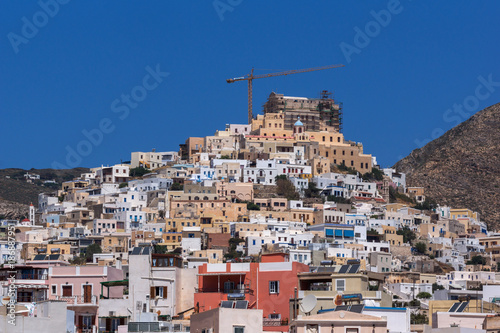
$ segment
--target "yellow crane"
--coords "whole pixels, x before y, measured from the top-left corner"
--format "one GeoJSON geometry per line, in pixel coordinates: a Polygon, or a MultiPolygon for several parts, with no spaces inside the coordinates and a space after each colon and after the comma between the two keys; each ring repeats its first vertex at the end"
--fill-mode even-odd
{"type": "Polygon", "coordinates": [[[253,79],[268,78],[268,77],[283,76],[293,74],[308,72],[316,71],[341,67],[345,66],[342,64],[338,64],[332,65],[327,66],[304,69],[283,71],[281,72],[272,73],[256,75],[253,74],[254,70],[253,67],[250,73],[244,76],[230,79],[226,79],[227,83],[231,83],[239,81],[248,81],[248,123],[250,124],[253,117],[252,102],[252,91],[253,79]]]}

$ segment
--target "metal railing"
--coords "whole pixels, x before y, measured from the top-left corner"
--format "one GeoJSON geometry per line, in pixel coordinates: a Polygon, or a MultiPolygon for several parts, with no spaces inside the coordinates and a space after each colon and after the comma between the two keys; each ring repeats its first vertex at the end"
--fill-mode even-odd
{"type": "Polygon", "coordinates": [[[44,296],[40,297],[30,296],[17,296],[17,297],[16,301],[19,303],[26,303],[39,302],[47,300],[48,299],[44,296]]]}
{"type": "Polygon", "coordinates": [[[196,292],[201,293],[221,293],[230,294],[235,293],[248,294],[252,294],[253,290],[249,288],[226,289],[222,288],[218,289],[219,288],[196,288],[196,292]]]}
{"type": "MultiPolygon", "coordinates": [[[[36,273],[16,273],[15,275],[15,279],[18,280],[47,280],[48,278],[48,274],[36,273]]],[[[6,281],[10,279],[10,275],[1,275],[0,277],[0,281],[6,281]]]]}
{"type": "Polygon", "coordinates": [[[279,319],[263,318],[263,326],[265,327],[269,327],[284,326],[288,325],[288,320],[286,319],[279,319]]]}
{"type": "Polygon", "coordinates": [[[56,296],[56,300],[61,300],[66,301],[68,305],[86,305],[84,304],[93,305],[97,305],[98,300],[97,302],[98,297],[94,295],[90,297],[86,297],[79,295],[76,295],[72,296],[56,296]]]}

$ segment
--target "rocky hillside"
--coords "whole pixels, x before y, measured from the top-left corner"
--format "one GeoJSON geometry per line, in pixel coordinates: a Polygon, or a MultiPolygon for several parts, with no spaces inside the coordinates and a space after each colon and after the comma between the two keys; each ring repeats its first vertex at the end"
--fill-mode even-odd
{"type": "Polygon", "coordinates": [[[488,223],[490,229],[496,229],[500,227],[500,103],[480,111],[467,120],[447,132],[442,136],[419,149],[414,150],[411,154],[395,164],[396,168],[402,172],[407,173],[407,183],[411,186],[418,186],[425,187],[426,193],[439,203],[452,206],[457,208],[464,207],[480,212],[482,220],[488,223]]]}
{"type": "Polygon", "coordinates": [[[23,170],[23,169],[10,168],[0,170],[0,219],[6,218],[11,219],[19,219],[28,216],[28,209],[30,202],[37,206],[38,196],[39,193],[48,192],[54,192],[61,188],[62,182],[78,177],[81,173],[88,172],[89,169],[83,168],[68,169],[66,170],[40,169],[23,170]],[[26,173],[39,175],[41,179],[28,182],[24,176],[26,173]]]}

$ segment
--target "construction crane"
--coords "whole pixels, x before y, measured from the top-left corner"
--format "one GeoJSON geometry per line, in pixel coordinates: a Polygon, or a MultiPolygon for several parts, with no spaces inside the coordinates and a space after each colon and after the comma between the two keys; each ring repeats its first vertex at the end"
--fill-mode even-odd
{"type": "Polygon", "coordinates": [[[248,81],[248,123],[250,124],[253,117],[252,102],[252,91],[253,79],[268,78],[268,77],[283,76],[293,74],[308,72],[316,71],[341,67],[345,66],[342,64],[337,64],[335,65],[331,65],[327,66],[304,69],[283,71],[281,72],[272,73],[256,75],[253,74],[254,70],[253,67],[250,73],[242,77],[238,77],[230,79],[226,79],[227,83],[231,83],[239,81],[248,81]]]}

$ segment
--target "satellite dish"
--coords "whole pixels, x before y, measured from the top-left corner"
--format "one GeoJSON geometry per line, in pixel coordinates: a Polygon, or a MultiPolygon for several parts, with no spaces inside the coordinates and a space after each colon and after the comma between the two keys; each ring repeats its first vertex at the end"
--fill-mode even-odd
{"type": "Polygon", "coordinates": [[[307,296],[301,301],[300,306],[303,313],[308,313],[312,311],[316,305],[317,304],[317,300],[316,296],[311,294],[307,296]]]}

